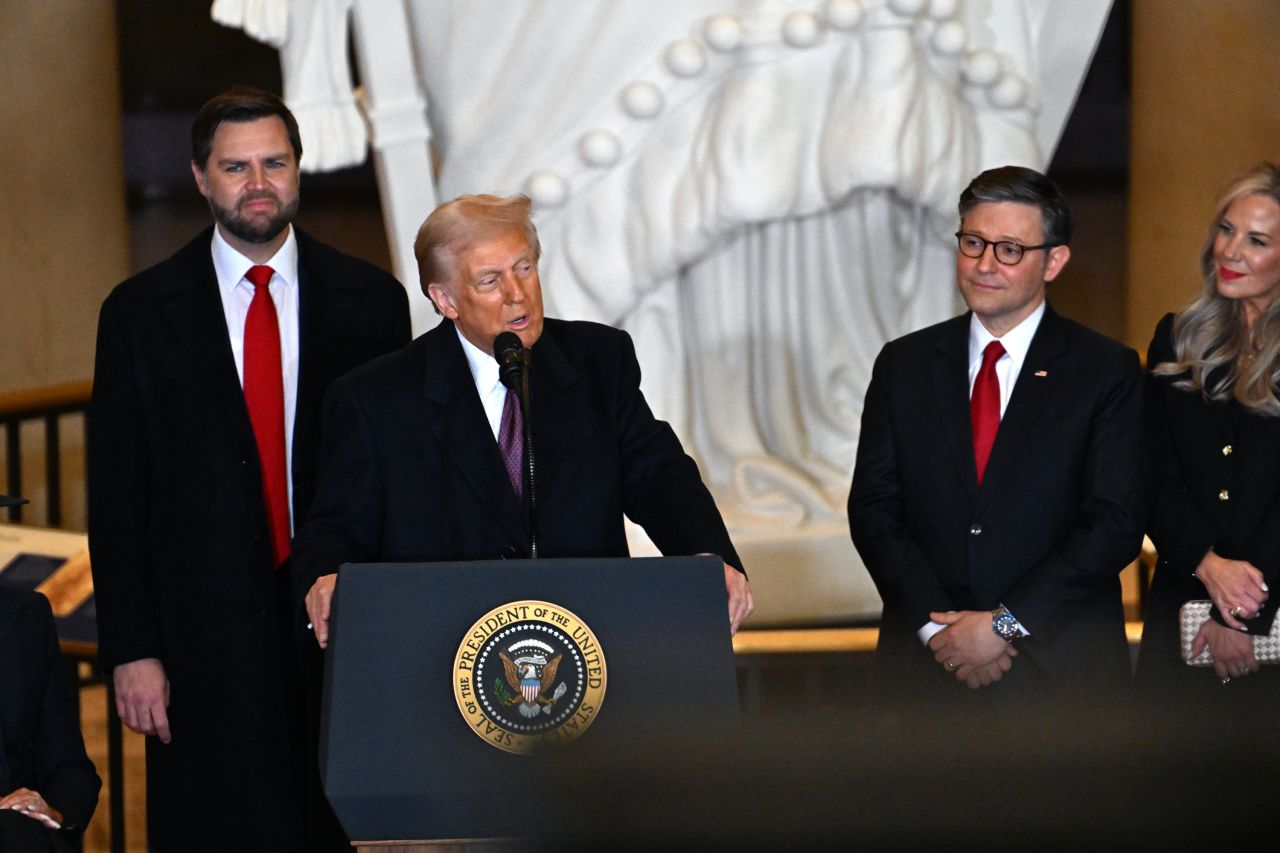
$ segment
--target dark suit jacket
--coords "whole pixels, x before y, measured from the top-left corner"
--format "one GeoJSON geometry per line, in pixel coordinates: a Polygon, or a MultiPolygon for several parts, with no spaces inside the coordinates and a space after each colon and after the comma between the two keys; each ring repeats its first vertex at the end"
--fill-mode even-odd
{"type": "MultiPolygon", "coordinates": [[[[289,663],[280,655],[281,616],[274,602],[289,595],[273,570],[255,441],[236,372],[210,251],[211,230],[206,230],[173,256],[116,287],[101,308],[89,433],[90,540],[103,664],[108,668],[142,658],[159,657],[170,680],[172,744],[148,743],[150,824],[169,844],[189,848],[193,837],[229,848],[256,832],[259,844],[290,844],[287,817],[298,762],[287,754],[294,723],[285,714],[289,663]]],[[[314,495],[322,396],[341,373],[408,342],[409,326],[406,294],[391,275],[328,247],[298,231],[300,358],[292,462],[295,531],[305,522],[314,495]]]]}
{"type": "MultiPolygon", "coordinates": [[[[1147,429],[1153,458],[1150,533],[1160,557],[1148,599],[1139,676],[1158,673],[1195,679],[1214,692],[1222,692],[1212,670],[1187,668],[1180,658],[1178,610],[1189,599],[1208,599],[1208,592],[1192,574],[1211,547],[1222,557],[1249,561],[1262,571],[1272,593],[1260,616],[1245,623],[1252,634],[1269,633],[1280,598],[1280,496],[1280,418],[1254,415],[1233,401],[1209,402],[1201,393],[1172,387],[1180,377],[1149,377],[1147,429]]],[[[1148,351],[1148,368],[1174,360],[1172,341],[1172,313],[1159,323],[1148,351]]],[[[1249,678],[1274,677],[1276,673],[1266,672],[1249,678]]]]}
{"type": "MultiPolygon", "coordinates": [[[[446,320],[404,350],[373,362],[335,383],[327,400],[321,489],[296,554],[303,576],[311,579],[336,571],[342,562],[473,560],[524,557],[527,543],[520,503],[513,492],[453,323],[446,320]]],[[[693,463],[668,425],[653,416],[639,388],[640,372],[629,335],[603,325],[547,319],[540,339],[532,348],[531,388],[539,513],[539,554],[545,557],[602,557],[627,555],[623,513],[642,526],[664,554],[714,553],[742,568],[721,518],[693,463]]]]}
{"type": "Polygon", "coordinates": [[[1127,676],[1128,664],[1118,573],[1139,551],[1143,529],[1142,375],[1135,352],[1059,316],[1047,306],[1003,417],[982,485],[977,482],[970,423],[967,374],[969,314],[889,342],[878,356],[866,398],[849,507],[852,537],[884,601],[879,651],[943,684],[946,678],[916,635],[933,611],[993,609],[1003,602],[1032,635],[1017,642],[1020,653],[1007,679],[1014,684],[1036,674],[1127,676]]]}
{"type": "Polygon", "coordinates": [[[78,716],[59,649],[50,604],[42,594],[0,585],[0,738],[4,742],[0,760],[0,797],[22,786],[38,792],[63,815],[64,832],[83,831],[94,812],[101,783],[94,766],[86,754],[78,723],[78,716]]]}

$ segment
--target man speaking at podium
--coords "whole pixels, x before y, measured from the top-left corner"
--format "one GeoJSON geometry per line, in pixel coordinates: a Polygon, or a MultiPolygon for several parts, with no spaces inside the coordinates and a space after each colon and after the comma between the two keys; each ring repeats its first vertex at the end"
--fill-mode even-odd
{"type": "Polygon", "coordinates": [[[319,493],[295,552],[317,641],[327,646],[329,609],[338,567],[345,562],[405,562],[511,559],[536,555],[555,558],[627,556],[624,514],[643,527],[664,555],[718,554],[723,560],[731,631],[753,610],[751,590],[717,507],[669,425],[654,418],[639,387],[640,369],[628,334],[596,323],[544,319],[538,267],[540,248],[527,197],[463,196],[436,208],[420,228],[415,247],[422,287],[445,320],[400,352],[373,361],[335,383],[327,395],[319,493]],[[495,337],[512,332],[526,351],[535,475],[528,473],[522,410],[516,389],[504,386],[494,354],[495,337]]]}

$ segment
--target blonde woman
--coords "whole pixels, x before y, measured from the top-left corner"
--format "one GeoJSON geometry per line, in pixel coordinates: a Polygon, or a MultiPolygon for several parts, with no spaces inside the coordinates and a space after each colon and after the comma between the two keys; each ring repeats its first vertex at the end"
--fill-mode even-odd
{"type": "Polygon", "coordinates": [[[1160,321],[1149,349],[1149,426],[1153,456],[1150,534],[1160,556],[1149,599],[1138,676],[1139,684],[1187,687],[1204,698],[1276,688],[1275,670],[1260,671],[1249,636],[1270,631],[1280,594],[1280,546],[1280,168],[1265,163],[1235,181],[1217,208],[1200,261],[1205,290],[1189,307],[1160,321]],[[1213,669],[1186,666],[1179,650],[1179,607],[1192,598],[1213,600],[1212,618],[1201,627],[1194,640],[1193,655],[1207,647],[1213,656],[1213,669]]]}

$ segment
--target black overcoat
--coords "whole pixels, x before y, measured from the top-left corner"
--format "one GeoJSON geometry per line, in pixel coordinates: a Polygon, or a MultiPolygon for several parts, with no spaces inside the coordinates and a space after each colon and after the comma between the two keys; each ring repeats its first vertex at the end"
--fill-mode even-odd
{"type": "MultiPolygon", "coordinates": [[[[327,399],[321,489],[296,553],[302,575],[312,579],[335,571],[343,562],[481,560],[525,557],[528,540],[521,505],[511,487],[454,325],[447,320],[401,351],[368,364],[334,384],[327,399]]],[[[615,557],[628,555],[623,515],[641,525],[665,555],[712,553],[742,568],[721,517],[694,464],[667,423],[655,419],[640,390],[640,369],[628,334],[596,323],[549,320],[532,350],[531,389],[537,468],[539,555],[545,557],[615,557]]]]}
{"type": "MultiPolygon", "coordinates": [[[[232,353],[212,260],[210,228],[167,260],[118,285],[101,308],[89,433],[90,541],[103,665],[107,668],[143,658],[160,658],[170,682],[171,745],[148,738],[148,811],[152,845],[161,849],[248,849],[300,846],[299,774],[314,757],[297,754],[297,665],[288,661],[281,638],[297,633],[300,648],[303,625],[287,625],[289,585],[273,567],[255,442],[232,353]]],[[[292,460],[294,530],[302,529],[315,494],[322,398],[331,381],[352,368],[408,343],[408,301],[402,287],[386,272],[324,245],[297,229],[299,277],[299,368],[292,460]]]]}

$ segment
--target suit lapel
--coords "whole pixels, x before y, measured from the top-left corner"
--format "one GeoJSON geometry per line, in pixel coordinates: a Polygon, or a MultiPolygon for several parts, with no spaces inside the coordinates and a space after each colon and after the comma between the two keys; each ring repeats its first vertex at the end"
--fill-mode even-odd
{"type": "Polygon", "coordinates": [[[579,378],[578,372],[559,345],[554,335],[554,323],[549,322],[532,350],[533,356],[531,371],[531,403],[534,414],[534,444],[536,452],[539,489],[539,495],[544,497],[550,494],[558,461],[564,454],[577,430],[566,428],[567,421],[580,420],[576,412],[577,399],[572,392],[579,378]]]}
{"type": "Polygon", "coordinates": [[[210,398],[249,445],[254,446],[252,429],[235,365],[210,248],[212,233],[209,228],[184,248],[182,260],[186,270],[157,293],[160,311],[172,326],[178,339],[204,380],[210,398]]]}
{"type": "Polygon", "coordinates": [[[997,492],[999,483],[1014,467],[1014,462],[1030,437],[1041,411],[1061,378],[1060,359],[1067,349],[1060,318],[1048,305],[1027,353],[999,428],[981,491],[984,497],[997,492]]]}
{"type": "MultiPolygon", "coordinates": [[[[477,393],[473,379],[453,323],[444,319],[436,328],[427,333],[424,370],[425,378],[424,393],[430,408],[430,429],[494,519],[524,548],[528,538],[523,524],[521,503],[511,488],[502,459],[477,393]]],[[[426,483],[423,488],[439,488],[438,484],[426,483]]]]}
{"type": "Polygon", "coordinates": [[[969,408],[968,379],[968,341],[969,313],[945,323],[935,346],[935,356],[932,369],[935,402],[938,409],[938,422],[942,427],[960,482],[964,484],[970,499],[977,493],[977,482],[969,408]]]}

